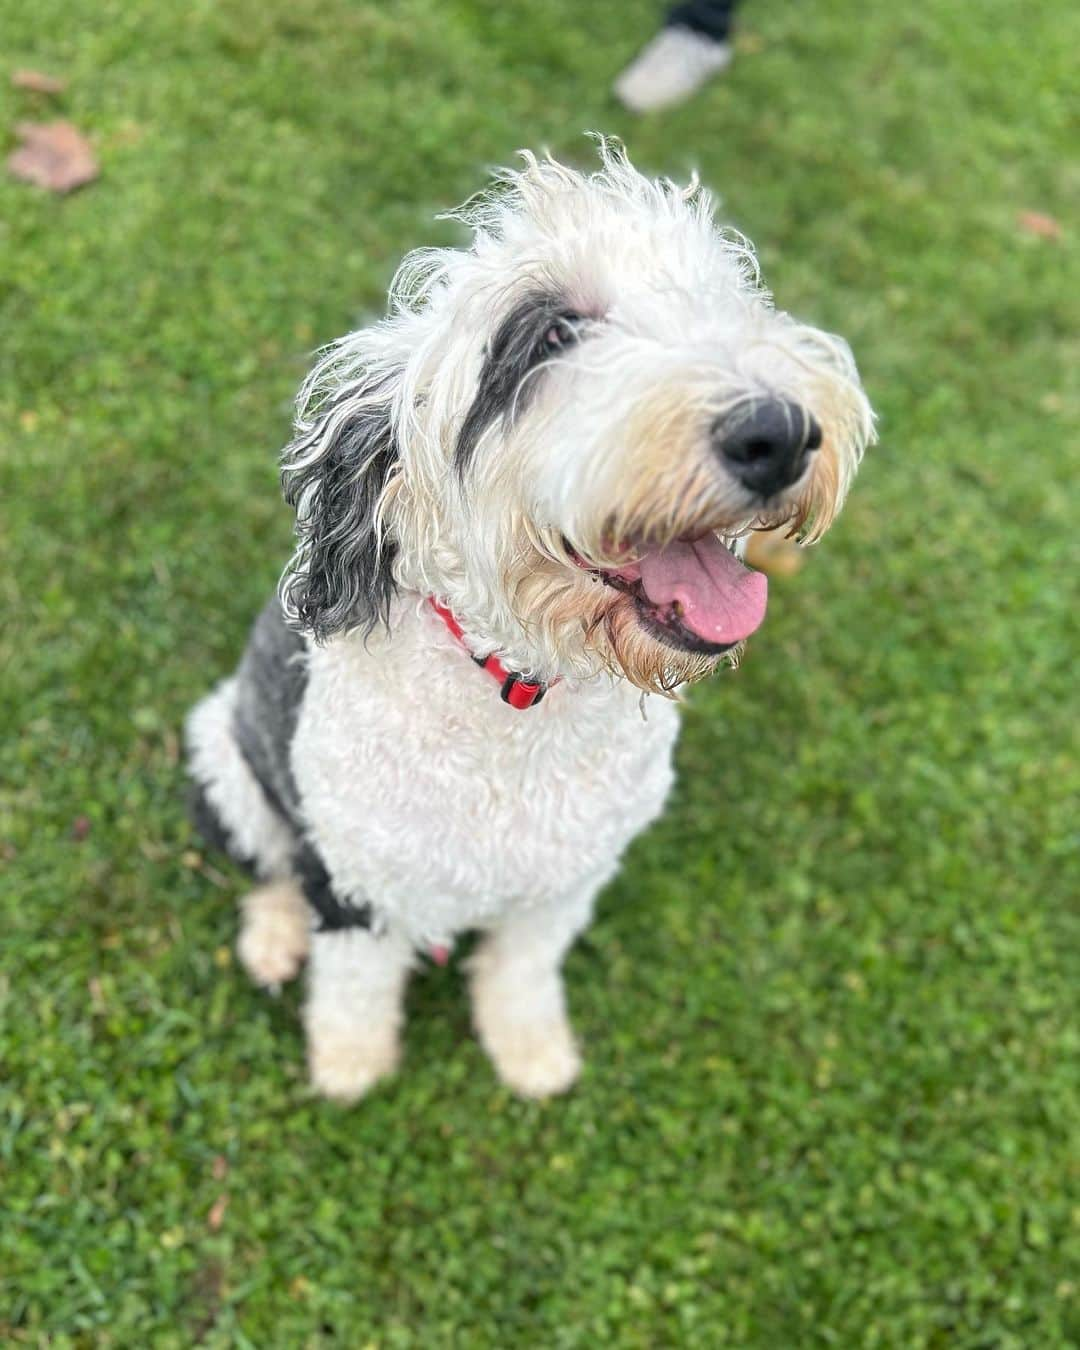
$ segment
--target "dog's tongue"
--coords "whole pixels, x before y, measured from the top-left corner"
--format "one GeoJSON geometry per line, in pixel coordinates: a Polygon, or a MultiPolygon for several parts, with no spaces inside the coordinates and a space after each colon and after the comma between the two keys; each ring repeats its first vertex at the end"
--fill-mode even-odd
{"type": "Polygon", "coordinates": [[[680,622],[705,641],[717,644],[731,644],[746,638],[758,628],[764,619],[767,599],[767,580],[764,575],[746,568],[713,533],[694,541],[676,541],[661,550],[643,555],[638,563],[642,585],[648,599],[657,606],[680,605],[680,622]]]}

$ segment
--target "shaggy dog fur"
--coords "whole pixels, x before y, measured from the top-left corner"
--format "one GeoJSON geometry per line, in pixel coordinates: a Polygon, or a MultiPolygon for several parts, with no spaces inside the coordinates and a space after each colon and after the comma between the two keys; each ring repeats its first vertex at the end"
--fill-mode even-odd
{"type": "Polygon", "coordinates": [[[283,455],[284,494],[296,510],[298,547],[235,672],[195,707],[187,738],[201,824],[263,882],[245,901],[239,955],[257,983],[274,986],[310,963],[305,1019],[312,1083],[327,1096],[354,1101],[398,1062],[404,985],[419,950],[442,954],[465,929],[484,932],[469,969],[476,1032],[505,1083],[531,1097],[565,1091],[581,1067],[565,1006],[560,964],[631,839],[659,815],[670,787],[677,718],[672,692],[732,659],[763,616],[765,580],[737,560],[750,529],[782,525],[814,541],[837,514],[873,426],[847,345],[774,309],[747,241],[715,227],[708,194],[639,175],[619,147],[601,141],[601,168],[587,175],[531,154],[457,214],[473,231],[469,248],[419,251],[407,257],[392,287],[389,316],[325,349],[299,397],[295,436],[283,455]],[[547,691],[537,707],[510,707],[481,661],[488,656],[547,691]],[[456,636],[430,600],[451,611],[462,631],[456,636]]]}

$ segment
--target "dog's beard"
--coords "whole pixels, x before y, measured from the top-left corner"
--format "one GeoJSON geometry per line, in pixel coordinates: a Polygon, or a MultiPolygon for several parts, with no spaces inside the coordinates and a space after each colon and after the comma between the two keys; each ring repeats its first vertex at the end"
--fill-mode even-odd
{"type": "Polygon", "coordinates": [[[581,678],[605,672],[625,678],[642,691],[669,695],[679,686],[708,676],[723,662],[736,664],[743,643],[736,643],[721,651],[696,651],[676,646],[660,635],[632,587],[621,589],[605,585],[598,577],[568,560],[564,563],[534,552],[529,566],[522,568],[512,585],[512,607],[521,624],[544,648],[556,654],[560,668],[581,678]]]}
{"type": "Polygon", "coordinates": [[[710,674],[724,661],[737,662],[742,643],[734,644],[721,653],[694,652],[688,649],[680,650],[653,633],[631,597],[625,597],[607,606],[603,616],[603,652],[608,654],[607,667],[623,676],[642,691],[670,695],[681,685],[691,683],[710,674]]]}

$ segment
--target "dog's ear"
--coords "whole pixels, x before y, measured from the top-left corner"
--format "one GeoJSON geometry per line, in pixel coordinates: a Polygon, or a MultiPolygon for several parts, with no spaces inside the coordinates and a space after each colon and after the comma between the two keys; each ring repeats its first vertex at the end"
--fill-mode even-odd
{"type": "MultiPolygon", "coordinates": [[[[353,381],[325,400],[310,418],[300,413],[295,437],[283,454],[281,475],[284,497],[296,510],[297,547],[278,588],[287,621],[322,642],[340,632],[360,628],[369,633],[379,621],[387,622],[394,589],[392,569],[397,543],[385,532],[381,509],[386,488],[400,463],[390,408],[392,379],[353,381]]],[[[311,384],[301,393],[301,410],[311,384]]]]}

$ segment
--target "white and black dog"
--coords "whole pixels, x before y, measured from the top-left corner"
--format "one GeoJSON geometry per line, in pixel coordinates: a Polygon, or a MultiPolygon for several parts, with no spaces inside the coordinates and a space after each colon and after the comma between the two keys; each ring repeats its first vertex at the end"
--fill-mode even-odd
{"type": "Polygon", "coordinates": [[[260,615],[239,668],[192,711],[187,734],[200,824],[263,882],[246,899],[239,954],[257,983],[274,986],[311,959],[305,1017],[312,1083],[327,1096],[353,1101],[397,1064],[404,988],[418,951],[443,959],[456,936],[474,928],[485,934],[469,967],[475,1027],[502,1080],[529,1097],[565,1091],[581,1067],[566,1010],[559,966],[630,840],[659,815],[671,784],[677,715],[671,692],[731,660],[765,615],[766,580],[739,561],[747,532],[782,525],[816,540],[837,513],[872,431],[872,415],[846,344],[773,308],[746,240],[715,227],[708,193],[640,176],[617,146],[601,141],[601,169],[588,175],[532,154],[457,214],[473,231],[469,248],[423,250],[407,257],[392,288],[389,316],[327,348],[299,395],[295,435],[282,460],[285,497],[296,508],[298,544],[276,597],[260,615]]]}

